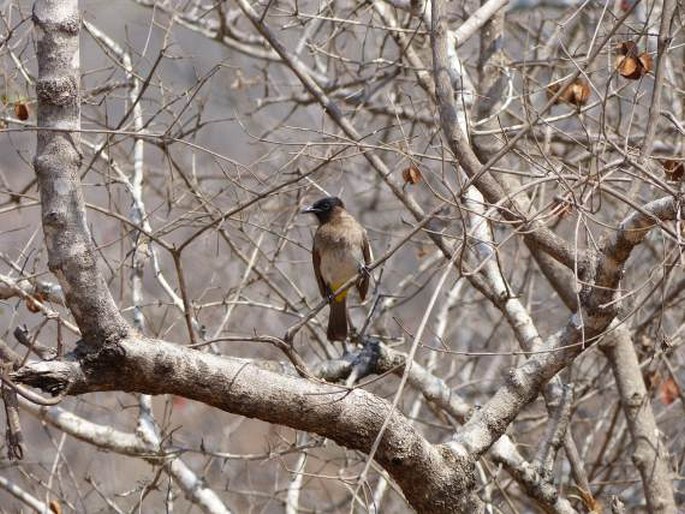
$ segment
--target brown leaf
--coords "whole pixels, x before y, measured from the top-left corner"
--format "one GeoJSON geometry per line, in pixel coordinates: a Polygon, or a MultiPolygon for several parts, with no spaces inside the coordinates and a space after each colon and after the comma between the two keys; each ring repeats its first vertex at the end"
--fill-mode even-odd
{"type": "Polygon", "coordinates": [[[42,293],[37,292],[31,297],[27,297],[25,302],[27,308],[30,312],[35,313],[40,312],[40,307],[37,302],[41,302],[41,303],[45,302],[46,298],[42,293]]]}
{"type": "Polygon", "coordinates": [[[637,80],[653,69],[653,64],[651,55],[646,52],[640,53],[637,44],[632,41],[625,41],[618,45],[617,50],[619,55],[615,58],[615,67],[620,74],[625,78],[633,80],[637,80]]]}
{"type": "Polygon", "coordinates": [[[628,56],[619,56],[616,60],[616,67],[620,75],[627,79],[636,80],[640,78],[641,74],[641,65],[639,61],[636,57],[628,56]]]}
{"type": "Polygon", "coordinates": [[[581,78],[577,78],[571,85],[568,89],[570,90],[570,98],[567,100],[574,105],[579,106],[586,104],[590,96],[590,89],[589,84],[586,79],[581,78]]]}
{"type": "Polygon", "coordinates": [[[560,83],[552,83],[554,84],[549,84],[546,89],[547,97],[549,99],[550,99],[556,94],[560,87],[560,83]]]}
{"type": "Polygon", "coordinates": [[[637,57],[639,52],[638,47],[636,43],[632,41],[624,41],[618,45],[617,49],[620,54],[626,56],[637,57]]]}
{"type": "Polygon", "coordinates": [[[653,69],[653,62],[652,58],[650,54],[646,52],[644,52],[638,58],[644,70],[644,73],[647,73],[653,69]]]}
{"type": "Polygon", "coordinates": [[[587,509],[589,513],[594,514],[601,514],[603,511],[602,504],[594,497],[590,491],[586,491],[578,486],[576,489],[581,500],[584,505],[587,509]]]}
{"type": "Polygon", "coordinates": [[[406,184],[414,185],[419,183],[422,179],[422,175],[419,169],[413,164],[411,164],[403,171],[402,176],[406,184]]]}
{"type": "Polygon", "coordinates": [[[62,509],[60,503],[56,500],[51,500],[49,504],[50,511],[54,514],[62,514],[62,509]]]}
{"type": "Polygon", "coordinates": [[[14,105],[14,111],[15,115],[19,120],[24,121],[29,118],[29,111],[28,106],[25,102],[17,101],[14,105]]]}
{"type": "Polygon", "coordinates": [[[661,383],[659,388],[660,398],[661,402],[665,405],[669,405],[679,398],[679,389],[677,384],[673,378],[670,377],[661,383]]]}
{"type": "MultiPolygon", "coordinates": [[[[561,94],[555,103],[562,101],[578,106],[585,105],[590,97],[590,90],[589,83],[583,78],[578,78],[570,84],[565,86],[561,94]]],[[[547,95],[548,99],[553,97],[562,86],[558,83],[554,83],[547,86],[547,95]]]]}
{"type": "Polygon", "coordinates": [[[680,181],[683,177],[685,173],[685,162],[681,160],[668,159],[664,159],[660,161],[663,167],[665,176],[667,180],[672,181],[680,181]]]}

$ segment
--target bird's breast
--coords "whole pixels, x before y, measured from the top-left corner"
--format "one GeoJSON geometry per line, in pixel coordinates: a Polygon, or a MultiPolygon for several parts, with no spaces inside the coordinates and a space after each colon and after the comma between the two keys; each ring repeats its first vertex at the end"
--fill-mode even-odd
{"type": "Polygon", "coordinates": [[[320,270],[322,278],[331,288],[335,289],[358,273],[360,265],[364,263],[362,247],[364,235],[363,229],[355,223],[349,226],[341,224],[334,226],[321,226],[316,236],[316,245],[320,258],[320,270]]]}
{"type": "Polygon", "coordinates": [[[344,244],[330,247],[325,251],[321,252],[321,273],[323,280],[335,289],[358,273],[359,265],[363,261],[354,249],[344,244]]]}

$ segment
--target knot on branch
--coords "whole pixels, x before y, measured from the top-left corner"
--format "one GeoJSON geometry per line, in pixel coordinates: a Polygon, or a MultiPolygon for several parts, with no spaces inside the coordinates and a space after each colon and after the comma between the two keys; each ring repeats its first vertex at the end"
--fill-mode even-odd
{"type": "MultiPolygon", "coordinates": [[[[126,349],[120,344],[118,344],[119,338],[116,342],[108,341],[96,341],[94,345],[93,343],[79,339],[73,352],[73,356],[80,361],[86,375],[95,374],[110,373],[120,365],[126,359],[126,349]]],[[[121,338],[125,338],[125,333],[121,338]]]]}
{"type": "Polygon", "coordinates": [[[517,368],[511,368],[507,370],[507,382],[512,389],[517,390],[521,390],[525,389],[527,385],[527,381],[528,377],[524,374],[520,372],[517,368]]]}
{"type": "Polygon", "coordinates": [[[32,14],[32,20],[34,24],[38,26],[44,31],[49,33],[54,32],[59,32],[71,36],[77,36],[80,30],[81,20],[78,13],[70,13],[63,10],[55,12],[51,8],[47,13],[45,8],[42,12],[44,16],[41,16],[36,12],[35,5],[32,14]]]}
{"type": "Polygon", "coordinates": [[[53,361],[51,362],[32,362],[10,374],[10,378],[15,382],[33,387],[49,393],[53,396],[64,394],[68,392],[75,379],[75,368],[74,363],[53,361]]]}
{"type": "Polygon", "coordinates": [[[36,93],[39,101],[47,105],[61,106],[77,105],[79,100],[79,91],[78,82],[75,76],[71,75],[42,77],[36,83],[36,93]]]}
{"type": "Polygon", "coordinates": [[[67,222],[66,213],[63,211],[52,210],[44,213],[43,218],[43,225],[57,229],[61,229],[66,228],[67,222]]]}
{"type": "Polygon", "coordinates": [[[629,413],[641,408],[645,402],[645,395],[638,392],[634,392],[630,397],[625,399],[623,403],[629,413]]]}

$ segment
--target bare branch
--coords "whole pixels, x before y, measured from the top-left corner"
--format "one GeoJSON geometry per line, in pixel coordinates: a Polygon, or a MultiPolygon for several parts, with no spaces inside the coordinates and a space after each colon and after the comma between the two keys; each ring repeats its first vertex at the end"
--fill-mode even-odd
{"type": "Polygon", "coordinates": [[[63,391],[75,396],[89,392],[118,390],[151,394],[176,394],[237,414],[320,434],[348,447],[365,452],[370,450],[386,417],[390,419],[375,455],[376,459],[401,487],[409,502],[420,512],[477,512],[472,508],[479,502],[469,490],[470,481],[467,461],[457,459],[446,447],[430,445],[397,411],[392,411],[386,401],[361,389],[348,390],[340,387],[276,374],[236,359],[227,359],[179,347],[162,341],[138,338],[121,340],[117,350],[92,354],[84,347],[81,360],[72,362],[30,363],[12,375],[16,381],[52,392],[63,391]]]}
{"type": "Polygon", "coordinates": [[[639,364],[628,329],[624,326],[620,326],[606,337],[600,346],[610,363],[616,382],[622,405],[634,446],[632,459],[640,473],[643,482],[648,511],[656,513],[677,512],[674,496],[668,452],[663,443],[651,406],[649,395],[645,386],[639,364]]]}

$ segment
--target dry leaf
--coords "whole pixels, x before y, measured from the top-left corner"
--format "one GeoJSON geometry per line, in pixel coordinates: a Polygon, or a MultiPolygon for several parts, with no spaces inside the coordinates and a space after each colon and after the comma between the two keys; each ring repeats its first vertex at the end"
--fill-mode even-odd
{"type": "Polygon", "coordinates": [[[589,84],[586,80],[582,78],[578,78],[567,88],[570,92],[567,101],[572,104],[578,106],[585,105],[590,97],[590,89],[589,84]]]}
{"type": "MultiPolygon", "coordinates": [[[[580,106],[585,105],[590,97],[590,90],[589,83],[583,78],[579,78],[570,84],[565,86],[561,94],[557,99],[555,103],[562,101],[569,103],[576,106],[580,106]]],[[[547,97],[551,98],[558,92],[561,87],[559,83],[549,84],[547,88],[547,97]]]]}
{"type": "Polygon", "coordinates": [[[638,58],[643,68],[645,73],[650,72],[653,68],[653,62],[652,58],[650,54],[646,52],[640,54],[639,58],[638,58]]]}
{"type": "Polygon", "coordinates": [[[639,79],[652,69],[653,65],[652,59],[650,54],[646,52],[640,54],[637,44],[632,41],[626,41],[617,46],[618,55],[615,61],[615,66],[618,72],[625,78],[633,80],[639,79]]]}
{"type": "Polygon", "coordinates": [[[405,184],[409,184],[413,185],[417,184],[422,180],[422,176],[420,170],[413,164],[411,164],[403,171],[402,176],[404,180],[405,184]]]}
{"type": "Polygon", "coordinates": [[[667,180],[672,181],[680,181],[683,177],[685,173],[685,162],[677,160],[671,159],[664,159],[660,161],[664,169],[664,172],[667,180]]]}
{"type": "Polygon", "coordinates": [[[19,120],[24,121],[29,118],[29,111],[28,106],[25,102],[17,101],[14,105],[14,111],[15,115],[19,120]]]}
{"type": "Polygon", "coordinates": [[[679,398],[679,389],[677,384],[673,378],[670,377],[661,383],[659,388],[660,398],[661,402],[665,405],[669,405],[679,398]]]}
{"type": "Polygon", "coordinates": [[[620,54],[626,56],[637,57],[639,52],[638,46],[635,42],[631,41],[624,41],[618,45],[617,49],[620,54]]]}
{"type": "Polygon", "coordinates": [[[27,308],[30,312],[35,313],[40,312],[40,305],[36,302],[45,303],[46,297],[42,293],[37,292],[31,297],[27,297],[25,302],[27,308]]]}
{"type": "Polygon", "coordinates": [[[590,514],[601,514],[603,511],[602,504],[594,497],[590,491],[586,491],[579,487],[577,487],[578,494],[582,502],[587,509],[590,514]]]}
{"type": "Polygon", "coordinates": [[[616,67],[620,75],[631,80],[635,80],[640,78],[640,64],[637,58],[628,56],[619,56],[616,60],[616,67]]]}
{"type": "Polygon", "coordinates": [[[549,84],[546,89],[547,93],[547,98],[550,99],[555,95],[560,88],[560,84],[558,83],[552,83],[554,84],[549,84]]]}
{"type": "Polygon", "coordinates": [[[51,500],[49,504],[50,511],[54,514],[62,514],[62,509],[60,503],[56,500],[51,500]]]}

